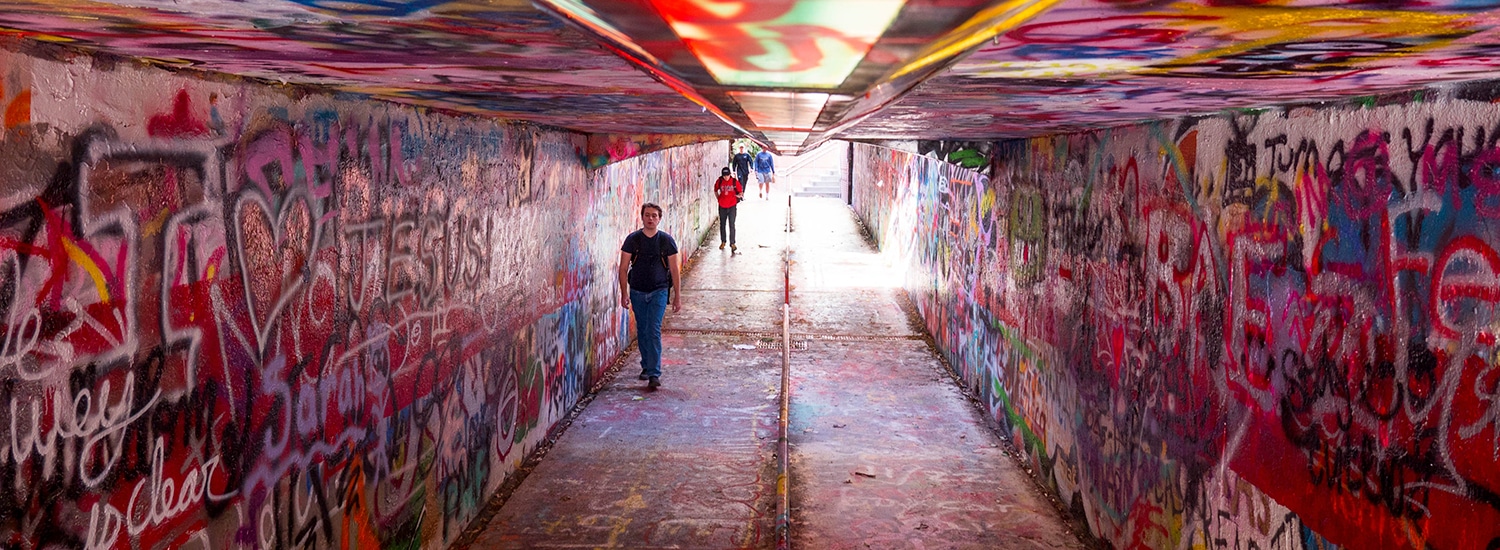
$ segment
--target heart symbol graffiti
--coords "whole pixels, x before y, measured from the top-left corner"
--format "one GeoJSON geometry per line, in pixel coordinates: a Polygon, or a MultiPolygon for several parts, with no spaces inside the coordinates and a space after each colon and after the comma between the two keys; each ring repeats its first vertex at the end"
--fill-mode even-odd
{"type": "Polygon", "coordinates": [[[312,214],[305,198],[299,194],[284,197],[279,209],[273,209],[257,196],[247,194],[236,203],[237,255],[251,319],[257,338],[257,350],[263,359],[272,342],[271,335],[283,311],[301,292],[309,277],[308,262],[316,237],[312,214]]]}

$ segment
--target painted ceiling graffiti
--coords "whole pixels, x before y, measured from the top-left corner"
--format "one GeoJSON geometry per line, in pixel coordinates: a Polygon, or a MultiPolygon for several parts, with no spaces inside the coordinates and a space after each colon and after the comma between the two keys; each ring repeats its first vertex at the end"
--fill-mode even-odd
{"type": "Polygon", "coordinates": [[[1068,1],[992,40],[946,72],[923,83],[918,90],[846,133],[850,137],[910,136],[934,124],[941,125],[943,137],[953,139],[1038,136],[1170,117],[1384,94],[1431,84],[1497,78],[1500,68],[1495,54],[1500,1],[1381,2],[1378,8],[1341,7],[1341,2],[1255,1],[1229,7],[1209,0],[1168,3],[1068,1]]]}
{"type": "Polygon", "coordinates": [[[843,82],[893,19],[902,5],[902,0],[866,0],[857,11],[837,3],[782,0],[740,3],[729,15],[724,14],[720,4],[697,3],[666,0],[652,3],[671,27],[720,83],[767,86],[806,86],[820,88],[834,88],[843,82]],[[828,21],[835,18],[844,20],[841,26],[827,25],[828,21]]]}
{"type": "Polygon", "coordinates": [[[641,133],[642,128],[658,128],[668,133],[727,135],[730,129],[719,119],[555,19],[521,2],[460,2],[373,0],[348,1],[301,0],[247,3],[223,1],[154,2],[160,9],[117,6],[88,2],[39,2],[16,0],[0,11],[0,33],[46,42],[68,44],[161,63],[282,82],[325,86],[398,102],[546,124],[588,132],[641,133]]]}
{"type": "Polygon", "coordinates": [[[523,0],[274,0],[252,3],[224,0],[13,1],[0,14],[0,36],[76,46],[163,64],[289,83],[314,85],[409,104],[551,125],[598,134],[726,136],[741,131],[803,151],[828,138],[980,140],[1053,134],[1153,119],[1377,95],[1441,83],[1491,79],[1500,74],[1500,0],[1448,0],[1348,3],[1314,0],[1183,1],[1103,0],[888,0],[853,11],[831,0],[709,1],[546,0],[541,9],[523,0]],[[941,72],[934,68],[977,44],[967,57],[941,72]]]}

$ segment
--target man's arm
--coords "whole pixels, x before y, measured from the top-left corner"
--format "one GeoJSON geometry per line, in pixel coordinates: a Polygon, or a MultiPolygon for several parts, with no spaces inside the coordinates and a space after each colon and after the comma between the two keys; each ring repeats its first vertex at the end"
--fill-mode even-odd
{"type": "Polygon", "coordinates": [[[672,282],[672,287],[675,291],[670,294],[673,295],[672,304],[674,313],[680,312],[682,301],[682,291],[680,269],[679,254],[672,254],[669,258],[670,275],[672,282]]]}
{"type": "Polygon", "coordinates": [[[631,304],[628,286],[628,272],[632,257],[631,253],[621,251],[620,260],[618,271],[618,280],[621,298],[621,306],[629,309],[631,304]]]}

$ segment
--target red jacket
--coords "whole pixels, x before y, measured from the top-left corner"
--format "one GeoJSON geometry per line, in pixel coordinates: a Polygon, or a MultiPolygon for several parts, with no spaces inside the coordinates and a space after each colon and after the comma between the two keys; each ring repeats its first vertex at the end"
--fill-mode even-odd
{"type": "Polygon", "coordinates": [[[738,196],[743,193],[743,187],[740,181],[736,178],[732,176],[722,176],[715,182],[714,191],[718,198],[718,203],[721,208],[730,208],[736,206],[739,201],[738,196]]]}

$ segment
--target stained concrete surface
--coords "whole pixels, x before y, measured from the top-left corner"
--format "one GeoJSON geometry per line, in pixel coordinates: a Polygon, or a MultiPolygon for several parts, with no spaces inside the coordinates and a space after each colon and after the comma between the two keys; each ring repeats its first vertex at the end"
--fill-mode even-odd
{"type": "Polygon", "coordinates": [[[889,290],[846,290],[835,292],[811,292],[799,290],[793,292],[793,307],[791,312],[792,332],[800,334],[827,335],[845,335],[918,336],[919,332],[913,329],[901,305],[903,295],[889,290]]]}
{"type": "Polygon", "coordinates": [[[793,548],[960,548],[991,549],[1080,547],[1076,538],[1064,530],[1052,507],[1014,464],[946,376],[930,366],[930,353],[922,341],[897,342],[814,342],[794,366],[794,398],[792,410],[793,548]]]}
{"type": "Polygon", "coordinates": [[[792,548],[1082,548],[1057,513],[1006,453],[1006,448],[948,375],[908,316],[895,273],[860,235],[848,207],[834,199],[795,199],[791,239],[785,234],[786,198],[778,194],[776,200],[746,202],[740,211],[740,253],[717,249],[717,232],[692,260],[684,284],[684,310],[667,316],[664,334],[664,387],[651,392],[636,378],[640,356],[634,350],[504,503],[461,548],[775,548],[777,411],[781,353],[769,344],[780,334],[784,244],[791,241],[793,324],[790,491],[792,548]]]}
{"type": "Polygon", "coordinates": [[[793,205],[793,329],[808,341],[806,350],[792,354],[792,403],[790,411],[792,549],[986,549],[1083,548],[1082,542],[1068,530],[1058,512],[1007,453],[1008,445],[997,437],[938,360],[911,318],[899,285],[903,275],[862,238],[849,208],[835,199],[805,199],[793,205]]]}
{"type": "Polygon", "coordinates": [[[627,363],[613,382],[606,386],[576,419],[469,547],[482,548],[766,548],[774,546],[777,415],[780,362],[778,354],[733,349],[742,337],[669,332],[665,336],[664,387],[649,392],[635,377],[639,362],[627,363]]]}

